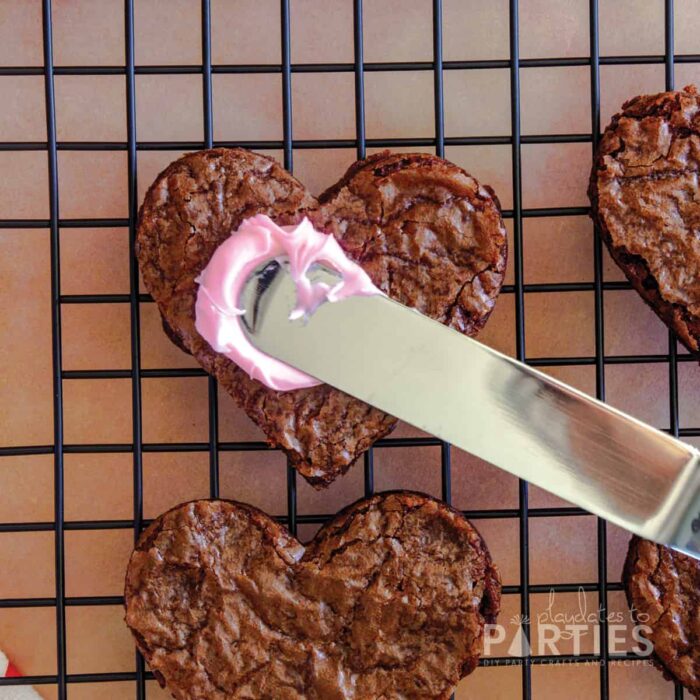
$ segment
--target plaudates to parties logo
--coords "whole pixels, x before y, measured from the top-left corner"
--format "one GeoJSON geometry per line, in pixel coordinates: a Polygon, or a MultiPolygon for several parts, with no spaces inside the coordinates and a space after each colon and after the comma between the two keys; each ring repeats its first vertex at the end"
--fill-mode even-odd
{"type": "Polygon", "coordinates": [[[534,656],[548,658],[539,660],[545,663],[581,662],[577,657],[585,656],[592,663],[606,663],[600,656],[603,635],[606,635],[608,656],[620,658],[610,663],[648,663],[653,649],[648,637],[651,632],[648,622],[648,615],[636,610],[630,611],[623,599],[612,601],[620,604],[618,609],[612,604],[606,609],[597,603],[597,592],[586,592],[581,588],[574,593],[558,593],[551,589],[548,595],[532,596],[531,613],[528,617],[518,613],[497,624],[486,625],[484,641],[484,662],[486,666],[490,657],[508,658],[514,664],[522,663],[534,656]]]}

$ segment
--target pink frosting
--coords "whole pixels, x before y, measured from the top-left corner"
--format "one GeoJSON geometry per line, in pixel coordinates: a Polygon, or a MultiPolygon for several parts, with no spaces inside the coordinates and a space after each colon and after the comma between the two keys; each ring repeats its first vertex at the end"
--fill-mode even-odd
{"type": "Polygon", "coordinates": [[[322,382],[258,350],[248,339],[241,321],[240,297],[250,275],[264,263],[277,259],[288,260],[290,275],[297,288],[297,304],[290,316],[291,320],[308,317],[324,302],[336,302],[351,296],[382,294],[362,268],[347,257],[334,237],[315,230],[306,217],[298,226],[279,227],[267,216],[261,214],[243,221],[238,229],[217,248],[207,266],[196,280],[199,284],[195,308],[195,328],[216,352],[222,353],[247,372],[249,376],[276,390],[285,391],[310,387],[322,382]],[[322,263],[339,273],[342,279],[333,287],[323,283],[312,283],[306,274],[313,263],[322,263]]]}

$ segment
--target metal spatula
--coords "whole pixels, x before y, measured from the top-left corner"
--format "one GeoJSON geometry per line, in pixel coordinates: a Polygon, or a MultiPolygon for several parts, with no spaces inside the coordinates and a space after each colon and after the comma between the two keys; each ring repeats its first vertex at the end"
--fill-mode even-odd
{"type": "MultiPolygon", "coordinates": [[[[249,279],[244,296],[245,324],[250,339],[259,349],[331,385],[459,447],[628,530],[700,558],[700,453],[686,444],[384,296],[363,296],[321,305],[307,320],[288,320],[296,299],[295,287],[284,266],[274,262],[249,279]]],[[[317,268],[314,273],[318,277],[334,276],[329,270],[317,268]]]]}

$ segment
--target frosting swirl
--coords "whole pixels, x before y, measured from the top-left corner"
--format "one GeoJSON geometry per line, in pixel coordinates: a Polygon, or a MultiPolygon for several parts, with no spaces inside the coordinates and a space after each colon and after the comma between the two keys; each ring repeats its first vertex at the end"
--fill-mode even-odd
{"type": "Polygon", "coordinates": [[[278,392],[317,386],[320,381],[257,349],[246,336],[241,319],[245,312],[240,306],[240,299],[245,285],[251,274],[264,263],[274,260],[288,261],[290,275],[297,289],[297,304],[290,316],[290,321],[310,315],[323,303],[340,301],[351,296],[382,294],[359,265],[348,258],[334,237],[316,230],[306,217],[296,226],[277,226],[267,215],[259,214],[246,220],[217,248],[207,266],[195,280],[199,285],[195,307],[195,328],[215,351],[225,355],[255,379],[278,392]],[[334,286],[319,282],[312,282],[306,274],[314,263],[323,263],[341,275],[341,280],[334,286]]]}

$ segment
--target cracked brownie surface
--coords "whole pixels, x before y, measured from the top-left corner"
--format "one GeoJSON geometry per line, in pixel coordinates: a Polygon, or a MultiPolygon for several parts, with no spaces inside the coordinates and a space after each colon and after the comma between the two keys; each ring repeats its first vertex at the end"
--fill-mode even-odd
{"type": "Polygon", "coordinates": [[[175,343],[195,356],[264,431],[269,441],[285,450],[293,466],[315,487],[326,486],[342,473],[375,441],[391,432],[396,419],[327,385],[289,392],[276,392],[251,379],[226,357],[213,351],[194,328],[194,307],[197,290],[196,277],[206,266],[217,247],[248,217],[264,212],[281,225],[297,223],[306,214],[317,229],[335,235],[348,256],[363,266],[376,285],[392,297],[468,335],[474,335],[485,325],[503,281],[506,262],[506,233],[496,196],[457,166],[429,154],[379,154],[354,164],[340,181],[316,199],[308,193],[302,184],[269,158],[241,149],[215,149],[185,155],[160,174],[146,195],[139,214],[137,252],[145,285],[159,306],[168,334],[175,343]]]}
{"type": "Polygon", "coordinates": [[[483,539],[462,515],[430,497],[408,492],[390,492],[360,501],[340,513],[305,548],[280,525],[255,508],[230,501],[196,501],[179,506],[157,518],[141,536],[128,566],[125,595],[126,620],[156,677],[179,699],[265,698],[270,700],[448,698],[454,685],[476,667],[482,647],[484,623],[494,623],[500,605],[500,581],[483,539]]]}
{"type": "Polygon", "coordinates": [[[653,659],[658,667],[662,669],[666,678],[680,682],[696,697],[700,697],[700,561],[653,542],[633,537],[630,543],[623,576],[628,601],[638,622],[649,626],[652,631],[648,636],[654,647],[653,659]]]}
{"type": "Polygon", "coordinates": [[[700,227],[700,199],[698,195],[698,179],[700,168],[700,97],[692,85],[683,90],[637,97],[625,103],[604,132],[593,167],[589,188],[593,216],[612,256],[638,292],[664,322],[673,329],[689,350],[698,353],[700,338],[700,239],[697,234],[700,227]]]}

